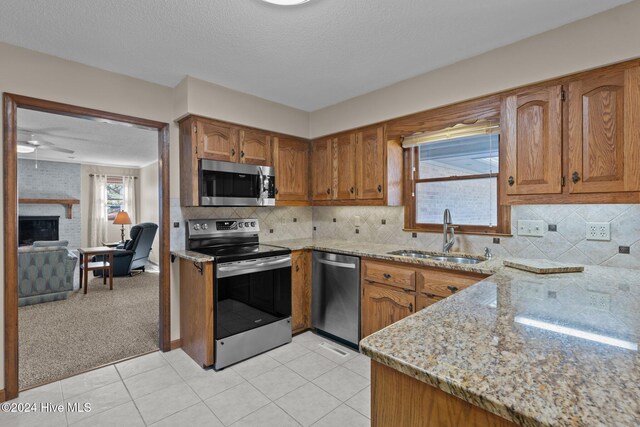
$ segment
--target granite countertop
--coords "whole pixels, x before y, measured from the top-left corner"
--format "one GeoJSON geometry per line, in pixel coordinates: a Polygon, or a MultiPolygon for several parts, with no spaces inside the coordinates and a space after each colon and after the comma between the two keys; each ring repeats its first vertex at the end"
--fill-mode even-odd
{"type": "MultiPolygon", "coordinates": [[[[479,273],[489,275],[493,274],[501,268],[503,260],[501,258],[495,257],[477,264],[459,264],[420,258],[416,258],[394,255],[390,255],[389,252],[406,249],[409,250],[415,250],[405,246],[394,244],[363,243],[341,240],[309,239],[296,239],[294,240],[288,240],[268,242],[268,244],[285,247],[294,250],[310,249],[378,259],[383,260],[400,262],[430,267],[437,267],[455,270],[479,273]]],[[[470,255],[461,253],[452,252],[448,255],[468,257],[470,255]]],[[[439,255],[435,252],[424,252],[430,254],[439,255]]]]}
{"type": "Polygon", "coordinates": [[[170,254],[191,261],[199,263],[204,262],[211,262],[215,259],[211,256],[203,254],[198,252],[186,250],[174,250],[170,252],[170,254]]]}
{"type": "Polygon", "coordinates": [[[504,267],[491,277],[365,338],[360,343],[361,351],[373,359],[500,416],[525,426],[557,425],[561,426],[590,425],[638,425],[640,418],[640,358],[638,352],[640,333],[640,271],[587,265],[584,272],[540,275],[504,267]]]}

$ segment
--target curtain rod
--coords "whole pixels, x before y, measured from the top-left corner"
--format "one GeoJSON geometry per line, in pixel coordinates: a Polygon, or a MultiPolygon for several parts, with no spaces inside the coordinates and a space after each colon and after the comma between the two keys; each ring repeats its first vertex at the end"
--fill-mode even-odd
{"type": "MultiPolygon", "coordinates": [[[[106,175],[109,177],[120,177],[117,175],[106,175]]],[[[89,174],[89,177],[93,177],[96,175],[94,174],[89,174]]],[[[138,177],[137,176],[133,176],[134,179],[138,179],[138,177]]],[[[123,175],[122,177],[124,177],[123,175]]]]}

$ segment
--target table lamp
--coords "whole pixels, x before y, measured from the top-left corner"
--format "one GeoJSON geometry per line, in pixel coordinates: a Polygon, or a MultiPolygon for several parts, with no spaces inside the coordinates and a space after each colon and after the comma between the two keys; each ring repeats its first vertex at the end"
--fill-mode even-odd
{"type": "Polygon", "coordinates": [[[118,212],[114,220],[113,224],[122,225],[121,232],[121,241],[124,242],[125,240],[125,233],[124,224],[128,225],[132,223],[130,218],[127,212],[123,211],[119,211],[121,212],[118,212]]]}

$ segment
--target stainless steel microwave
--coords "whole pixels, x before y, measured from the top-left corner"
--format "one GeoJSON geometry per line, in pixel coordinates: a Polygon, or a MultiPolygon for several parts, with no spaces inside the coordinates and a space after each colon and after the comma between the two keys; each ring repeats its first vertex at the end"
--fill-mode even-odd
{"type": "Polygon", "coordinates": [[[199,160],[199,189],[201,206],[275,206],[275,171],[273,167],[208,160],[199,160]]]}

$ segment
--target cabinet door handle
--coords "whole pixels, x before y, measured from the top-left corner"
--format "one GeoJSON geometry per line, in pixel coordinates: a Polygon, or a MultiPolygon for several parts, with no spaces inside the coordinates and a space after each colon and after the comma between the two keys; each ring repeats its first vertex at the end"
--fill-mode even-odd
{"type": "Polygon", "coordinates": [[[244,158],[245,154],[244,151],[241,151],[240,153],[240,157],[243,158],[244,158]]]}
{"type": "Polygon", "coordinates": [[[350,190],[351,193],[353,194],[355,190],[354,187],[351,187],[350,190]]]}
{"type": "Polygon", "coordinates": [[[580,176],[578,172],[576,171],[574,171],[572,175],[572,181],[574,184],[580,181],[580,176]]]}
{"type": "Polygon", "coordinates": [[[509,176],[508,181],[509,186],[513,186],[515,182],[515,181],[513,176],[509,176]]]}
{"type": "Polygon", "coordinates": [[[277,196],[278,192],[279,192],[277,186],[275,189],[275,193],[277,196]]]}
{"type": "Polygon", "coordinates": [[[409,311],[412,312],[413,312],[413,304],[411,303],[409,303],[409,311]]]}
{"type": "Polygon", "coordinates": [[[330,189],[327,189],[327,194],[330,195],[331,191],[330,189]]]}
{"type": "Polygon", "coordinates": [[[409,288],[403,288],[403,290],[405,293],[409,293],[413,292],[413,289],[409,288]]]}
{"type": "Polygon", "coordinates": [[[392,277],[391,274],[387,273],[384,273],[383,276],[385,279],[390,279],[392,277]]]}
{"type": "Polygon", "coordinates": [[[382,185],[378,185],[377,190],[379,191],[377,192],[382,192],[382,185]]]}
{"type": "Polygon", "coordinates": [[[450,292],[454,293],[458,291],[459,289],[457,287],[453,286],[449,285],[451,286],[447,286],[447,288],[450,292]]]}
{"type": "Polygon", "coordinates": [[[296,265],[295,267],[295,271],[298,272],[299,272],[299,265],[296,265]]]}
{"type": "Polygon", "coordinates": [[[434,298],[436,297],[435,294],[423,292],[422,291],[423,295],[424,295],[429,298],[434,298]]]}
{"type": "Polygon", "coordinates": [[[235,156],[235,149],[232,148],[231,151],[231,155],[232,157],[235,156]]]}

